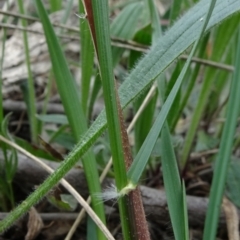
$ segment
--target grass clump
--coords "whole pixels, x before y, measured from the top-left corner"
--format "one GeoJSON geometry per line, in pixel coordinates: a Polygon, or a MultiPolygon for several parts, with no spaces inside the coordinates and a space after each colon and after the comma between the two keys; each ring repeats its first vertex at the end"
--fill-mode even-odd
{"type": "MultiPolygon", "coordinates": [[[[90,196],[88,201],[97,217],[87,221],[87,234],[89,238],[102,239],[113,238],[105,228],[108,224],[104,209],[104,203],[97,198],[102,191],[101,182],[107,174],[115,180],[114,193],[105,192],[103,196],[117,197],[121,223],[121,229],[124,239],[150,239],[148,228],[139,187],[140,183],[159,188],[163,179],[171,221],[175,239],[189,239],[189,228],[191,224],[187,211],[187,194],[207,197],[210,191],[210,200],[202,239],[216,239],[220,207],[224,193],[229,161],[238,152],[239,140],[234,136],[239,112],[238,100],[240,86],[238,86],[239,44],[239,30],[238,26],[240,3],[236,0],[231,0],[227,8],[224,1],[211,1],[203,0],[189,7],[186,1],[175,2],[170,6],[164,5],[164,16],[160,14],[152,1],[124,2],[120,5],[108,6],[108,1],[87,0],[78,2],[78,8],[81,16],[85,14],[80,20],[73,14],[79,24],[80,34],[74,36],[78,41],[80,35],[80,60],[70,61],[67,54],[68,44],[58,37],[48,14],[61,10],[64,11],[62,22],[71,17],[71,2],[66,7],[61,0],[57,5],[53,0],[48,7],[39,0],[35,0],[36,13],[42,23],[52,67],[52,77],[54,84],[48,84],[46,107],[54,85],[64,108],[64,115],[36,114],[34,85],[31,76],[31,56],[24,30],[24,39],[28,73],[28,90],[23,92],[23,98],[27,99],[27,108],[32,145],[38,142],[37,134],[49,137],[50,144],[41,140],[54,159],[58,156],[51,144],[60,143],[66,149],[71,148],[57,168],[45,181],[4,219],[0,223],[0,231],[4,231],[39,201],[75,166],[81,166],[85,174],[90,196]],[[134,132],[126,131],[125,109],[132,109],[131,102],[137,119],[130,117],[136,125],[134,132]],[[198,170],[213,164],[213,183],[204,175],[198,174],[198,170]],[[94,122],[92,117],[96,103],[101,97],[105,106],[94,122]],[[223,64],[236,66],[234,74],[221,69],[223,64]],[[60,129],[50,131],[45,128],[50,120],[60,129]],[[72,70],[75,65],[81,72],[80,87],[78,76],[72,70]],[[207,153],[217,148],[216,160],[207,153]],[[226,116],[226,121],[224,125],[217,120],[226,116]],[[109,11],[114,19],[113,23],[108,19],[109,11]],[[197,161],[193,160],[193,152],[199,156],[197,161]],[[156,180],[153,176],[155,171],[160,174],[156,180]],[[200,186],[195,192],[195,180],[200,186]],[[42,128],[38,128],[37,121],[41,121],[42,128]],[[111,155],[113,162],[106,163],[111,155]],[[154,179],[155,185],[149,180],[150,176],[154,179]],[[207,191],[199,182],[208,186],[207,191]],[[183,63],[183,53],[187,54],[183,63]],[[135,140],[129,142],[129,136],[135,140]],[[103,134],[107,128],[107,135],[103,134]]],[[[5,144],[1,144],[5,161],[7,180],[1,179],[9,183],[6,191],[2,189],[2,195],[11,196],[11,206],[15,206],[14,193],[11,185],[16,168],[16,151],[5,144]],[[14,156],[14,161],[8,159],[9,150],[14,156]]],[[[3,116],[3,100],[5,96],[1,95],[1,134],[7,137],[7,123],[3,116]]],[[[83,209],[67,238],[70,239],[84,215],[83,209]]],[[[22,2],[19,0],[20,13],[25,15],[22,2]]],[[[28,27],[26,20],[22,20],[24,28],[28,27]]],[[[1,73],[4,73],[4,64],[1,64],[1,73]]],[[[17,143],[17,137],[8,137],[17,143]]],[[[33,155],[37,155],[37,151],[31,150],[33,155]]],[[[61,33],[70,27],[60,25],[65,29],[61,33]]],[[[3,46],[1,55],[4,62],[3,46]]],[[[25,143],[30,150],[30,143],[25,143]]],[[[78,27],[73,30],[78,33],[78,27]]],[[[70,38],[73,33],[68,32],[70,38]]],[[[6,40],[6,32],[3,45],[6,40]]]]}

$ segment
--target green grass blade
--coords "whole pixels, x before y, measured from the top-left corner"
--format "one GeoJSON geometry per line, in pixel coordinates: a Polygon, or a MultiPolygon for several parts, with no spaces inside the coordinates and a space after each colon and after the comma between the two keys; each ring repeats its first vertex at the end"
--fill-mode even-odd
{"type": "MultiPolygon", "coordinates": [[[[127,5],[114,20],[111,25],[110,28],[112,38],[113,37],[117,37],[121,39],[128,40],[132,39],[135,33],[137,25],[142,14],[143,9],[143,5],[142,2],[135,2],[137,3],[132,3],[127,5]]],[[[117,64],[124,50],[123,48],[113,47],[112,46],[113,66],[117,64]]]]}
{"type": "Polygon", "coordinates": [[[2,87],[3,83],[2,74],[3,70],[3,66],[5,51],[5,46],[7,34],[6,33],[7,30],[4,27],[3,32],[2,41],[1,50],[2,55],[1,53],[0,64],[0,125],[2,122],[4,117],[3,116],[3,94],[2,87]]]}
{"type": "Polygon", "coordinates": [[[192,145],[195,134],[201,117],[205,106],[207,102],[209,95],[211,86],[213,82],[212,81],[214,77],[215,73],[215,72],[211,71],[211,74],[208,79],[210,81],[205,80],[203,83],[198,103],[194,110],[193,116],[191,122],[191,124],[188,130],[183,149],[181,158],[180,163],[181,168],[183,169],[186,164],[192,145]]]}
{"type": "Polygon", "coordinates": [[[184,231],[185,235],[184,238],[185,240],[189,240],[189,228],[188,215],[187,206],[186,191],[185,184],[183,180],[182,185],[182,190],[183,206],[183,212],[184,218],[183,216],[184,222],[184,231]]]}
{"type": "Polygon", "coordinates": [[[111,146],[113,158],[113,162],[118,160],[118,167],[116,171],[116,180],[119,189],[125,186],[126,182],[126,171],[124,163],[123,150],[122,142],[121,137],[120,121],[118,115],[117,99],[115,89],[115,81],[113,71],[111,48],[110,39],[110,34],[108,18],[103,15],[108,15],[108,8],[106,0],[101,3],[95,0],[93,0],[92,3],[94,16],[94,20],[96,35],[97,55],[98,53],[99,66],[102,82],[104,97],[108,126],[109,135],[111,146]],[[123,179],[125,174],[125,180],[123,179]]]}
{"type": "MultiPolygon", "coordinates": [[[[47,106],[49,102],[51,96],[51,92],[53,81],[53,73],[51,68],[49,75],[48,73],[48,81],[45,89],[45,93],[46,93],[45,97],[43,101],[43,105],[41,113],[41,115],[45,115],[47,112],[47,106]]],[[[40,121],[38,121],[38,125],[39,135],[41,135],[43,129],[44,123],[40,121]]]]}
{"type": "MultiPolygon", "coordinates": [[[[157,97],[155,95],[149,102],[136,122],[134,129],[134,138],[135,140],[134,147],[136,154],[142,145],[148,133],[151,128],[153,120],[156,104],[157,97]]],[[[140,30],[136,33],[133,39],[134,41],[144,45],[150,45],[151,43],[151,29],[149,25],[140,30]]],[[[136,51],[132,51],[130,52],[129,61],[129,68],[133,67],[142,56],[142,53],[136,51]]],[[[133,104],[134,111],[137,112],[139,108],[144,100],[146,96],[147,92],[141,95],[133,104]]]]}
{"type": "MultiPolygon", "coordinates": [[[[196,107],[195,107],[192,119],[191,124],[188,130],[183,149],[180,164],[183,168],[188,158],[192,145],[195,134],[201,118],[203,112],[209,98],[210,93],[212,88],[211,87],[216,76],[216,71],[212,68],[207,70],[206,75],[201,90],[198,102],[196,107]]],[[[217,29],[217,36],[216,36],[213,49],[212,60],[219,61],[225,53],[229,42],[235,31],[236,27],[239,23],[239,17],[234,17],[229,20],[217,29]]]]}
{"type": "MultiPolygon", "coordinates": [[[[51,70],[49,74],[49,77],[48,82],[46,88],[46,96],[44,100],[44,103],[43,108],[41,114],[46,114],[46,111],[47,105],[49,101],[51,91],[50,91],[52,87],[53,79],[54,78],[52,70],[51,70]]],[[[61,24],[66,24],[68,18],[71,13],[71,9],[73,4],[73,0],[70,0],[67,5],[64,11],[64,12],[63,16],[61,20],[61,24]]],[[[39,133],[41,133],[43,125],[43,124],[41,121],[39,124],[39,133]]],[[[60,9],[62,7],[60,6],[62,4],[61,1],[58,1],[58,3],[52,3],[55,4],[59,4],[58,8],[60,9]]],[[[60,29],[60,31],[61,33],[63,29],[60,29]]]]}
{"type": "MultiPolygon", "coordinates": [[[[165,97],[163,98],[165,101],[166,97],[167,96],[168,96],[176,81],[181,72],[182,69],[184,65],[182,62],[178,62],[175,67],[174,71],[172,72],[171,77],[168,82],[168,83],[162,81],[161,84],[162,85],[167,85],[166,88],[165,94],[163,96],[165,97]]],[[[175,116],[177,111],[179,108],[180,101],[182,93],[181,89],[178,92],[176,97],[169,112],[167,119],[169,127],[170,126],[171,126],[174,116],[175,116]]],[[[186,80],[184,80],[183,85],[187,81],[187,77],[186,78],[186,80]]],[[[186,74],[186,76],[187,76],[190,70],[189,68],[188,71],[186,74]]],[[[161,86],[161,88],[160,89],[164,88],[161,86]]],[[[170,128],[170,133],[171,131],[171,127],[170,128]]],[[[180,87],[182,88],[184,87],[180,87]]]]}
{"type": "Polygon", "coordinates": [[[174,151],[172,146],[171,137],[167,123],[163,125],[161,136],[161,143],[162,155],[161,153],[162,165],[163,176],[164,182],[164,186],[166,190],[167,201],[171,220],[173,228],[175,239],[178,240],[185,239],[184,226],[183,203],[183,197],[182,189],[177,162],[174,151]]]}
{"type": "MultiPolygon", "coordinates": [[[[28,91],[29,95],[28,100],[29,106],[28,117],[29,117],[31,133],[31,137],[32,141],[36,143],[37,141],[38,131],[37,120],[35,116],[36,115],[35,96],[34,82],[31,69],[31,65],[29,49],[28,42],[27,32],[25,31],[23,31],[23,37],[25,53],[26,63],[28,75],[28,91]]],[[[18,2],[19,10],[21,14],[25,14],[23,0],[18,0],[18,2]]],[[[25,19],[21,19],[21,22],[23,27],[27,27],[27,22],[25,19]]]]}
{"type": "Polygon", "coordinates": [[[180,15],[182,0],[173,0],[170,13],[170,19],[171,25],[180,15]]]}
{"type": "MultiPolygon", "coordinates": [[[[182,186],[179,173],[177,160],[175,156],[173,144],[172,144],[170,131],[168,125],[168,121],[166,121],[163,126],[161,137],[161,142],[160,147],[162,150],[161,160],[162,166],[162,170],[164,182],[164,187],[166,192],[167,200],[169,211],[174,233],[175,239],[186,239],[186,230],[188,233],[188,228],[184,227],[184,223],[188,224],[188,219],[184,211],[184,207],[186,204],[185,197],[186,199],[186,194],[182,186]]],[[[149,5],[151,14],[153,30],[153,43],[157,41],[158,38],[161,37],[161,28],[159,22],[157,13],[152,0],[149,0],[149,5]]],[[[165,80],[163,74],[157,79],[158,85],[158,89],[161,101],[163,102],[169,93],[166,87],[165,80]]],[[[176,76],[173,73],[172,80],[175,83],[176,76]]],[[[177,98],[181,94],[177,93],[176,97],[174,102],[176,102],[177,98]]],[[[173,105],[169,111],[169,115],[173,110],[173,105]]],[[[169,83],[167,88],[172,87],[173,83],[170,87],[170,83],[169,83]]],[[[174,72],[178,73],[177,67],[174,72]]],[[[170,114],[167,119],[170,120],[170,114]]]]}
{"type": "MultiPolygon", "coordinates": [[[[180,179],[177,160],[176,159],[169,129],[167,120],[163,126],[161,137],[161,143],[160,147],[162,150],[162,170],[164,182],[164,187],[166,192],[167,200],[169,211],[174,233],[175,239],[186,239],[186,231],[188,232],[187,224],[188,226],[188,220],[187,216],[184,211],[184,207],[186,204],[185,197],[186,199],[186,194],[181,184],[180,179]]],[[[154,9],[153,2],[149,0],[149,5],[152,18],[152,23],[154,31],[153,34],[153,42],[157,41],[157,38],[161,36],[161,30],[158,18],[157,13],[154,9]]],[[[158,79],[158,88],[161,102],[163,102],[165,98],[168,94],[165,84],[165,80],[162,74],[158,79]]],[[[177,79],[173,73],[172,78],[177,79]]],[[[173,109],[173,106],[169,111],[170,114],[173,109]]],[[[179,94],[176,95],[175,102],[176,102],[177,97],[179,94]]],[[[178,72],[177,69],[173,72],[178,72]]],[[[167,87],[172,87],[171,85],[167,87]]]]}
{"type": "Polygon", "coordinates": [[[81,106],[79,96],[76,89],[76,84],[67,66],[67,63],[62,50],[59,43],[58,39],[57,39],[51,24],[49,20],[46,12],[40,0],[36,0],[36,5],[38,10],[39,16],[42,22],[46,38],[51,59],[52,63],[52,66],[59,92],[64,108],[66,114],[74,136],[77,141],[82,134],[86,131],[87,127],[83,112],[81,106]],[[81,122],[81,124],[78,123],[81,122]]]}
{"type": "Polygon", "coordinates": [[[42,115],[36,115],[36,116],[40,121],[45,122],[60,124],[68,124],[68,122],[67,117],[63,114],[49,114],[45,115],[41,114],[42,115]]]}
{"type": "MultiPolygon", "coordinates": [[[[10,154],[7,154],[7,149],[5,144],[0,144],[3,145],[4,161],[2,164],[1,169],[4,173],[5,174],[2,174],[1,178],[3,185],[1,183],[1,188],[7,197],[11,204],[11,208],[14,208],[15,205],[13,188],[12,184],[17,168],[18,161],[17,156],[16,149],[12,148],[13,147],[8,148],[10,154]]],[[[8,130],[8,125],[11,113],[10,113],[5,116],[5,117],[1,123],[0,128],[1,126],[1,132],[4,136],[5,137],[11,141],[13,141],[13,139],[8,130]]]]}
{"type": "Polygon", "coordinates": [[[50,0],[50,10],[51,12],[55,12],[61,10],[62,6],[62,0],[50,0]]]}
{"type": "MultiPolygon", "coordinates": [[[[88,109],[88,101],[89,97],[90,85],[91,77],[93,72],[94,54],[94,47],[92,41],[92,39],[87,20],[79,18],[80,28],[80,33],[81,53],[80,57],[81,75],[81,98],[83,110],[85,114],[85,116],[89,116],[88,109]]],[[[80,0],[79,1],[79,10],[80,14],[84,14],[85,13],[82,1],[80,0]]]]}
{"type": "MultiPolygon", "coordinates": [[[[169,30],[163,38],[159,40],[155,47],[155,49],[150,51],[142,60],[140,63],[142,71],[139,76],[137,70],[132,71],[125,82],[120,88],[120,96],[122,107],[126,107],[128,103],[134,99],[160,74],[166,69],[169,64],[192,44],[196,37],[193,33],[201,28],[200,21],[200,17],[206,9],[206,0],[204,0],[195,6],[184,16],[169,30]],[[156,59],[157,66],[154,72],[150,65],[148,64],[151,58],[156,59]],[[195,30],[194,32],[191,28],[193,22],[196,22],[195,30]],[[184,31],[182,33],[178,31],[180,29],[184,31]],[[169,42],[169,38],[173,40],[169,42]],[[160,51],[156,51],[159,47],[160,51]],[[198,15],[195,13],[201,13],[198,15]]],[[[99,137],[106,127],[106,119],[105,112],[102,112],[90,128],[85,136],[84,135],[82,140],[75,148],[71,157],[80,157],[98,137],[99,137]]],[[[226,18],[239,11],[240,11],[240,3],[236,0],[232,0],[230,7],[226,7],[225,2],[217,2],[217,3],[207,28],[208,30],[217,24],[221,23],[226,18]],[[221,12],[221,14],[217,13],[221,12]]]]}
{"type": "MultiPolygon", "coordinates": [[[[7,29],[5,28],[2,29],[3,32],[1,42],[1,48],[0,67],[0,133],[3,134],[5,129],[3,129],[4,121],[3,99],[3,93],[2,89],[3,85],[3,80],[2,75],[3,71],[3,67],[5,52],[5,45],[7,37],[7,29]]],[[[1,208],[6,211],[8,210],[8,202],[7,198],[10,192],[8,188],[6,187],[7,185],[4,180],[3,178],[0,182],[0,183],[2,190],[1,196],[2,200],[2,202],[0,205],[1,208]],[[7,190],[6,193],[5,193],[4,193],[5,189],[7,190]],[[7,196],[5,198],[4,194],[7,196]]],[[[1,144],[1,149],[3,153],[5,163],[7,160],[8,162],[7,149],[8,149],[6,144],[2,143],[4,144],[1,144]]],[[[5,16],[2,21],[4,24],[5,22],[6,24],[8,17],[5,16]]],[[[9,7],[9,3],[7,0],[7,10],[9,7]]]]}
{"type": "MultiPolygon", "coordinates": [[[[77,91],[76,84],[71,74],[60,46],[42,3],[38,0],[35,0],[38,11],[40,17],[42,22],[47,42],[52,64],[53,71],[55,76],[58,89],[69,123],[76,141],[78,141],[81,135],[86,132],[87,128],[87,124],[77,91]]],[[[83,158],[82,160],[88,184],[91,196],[92,194],[92,197],[94,193],[102,191],[101,190],[98,174],[97,167],[93,152],[89,151],[83,158]]],[[[93,204],[93,208],[103,222],[105,219],[104,210],[102,202],[101,205],[98,200],[93,197],[92,204],[93,204]]],[[[103,233],[98,229],[98,235],[99,239],[105,239],[103,233]]]]}
{"type": "MultiPolygon", "coordinates": [[[[149,102],[146,106],[141,115],[138,119],[135,125],[134,130],[134,135],[135,143],[134,148],[136,153],[138,152],[142,145],[148,133],[151,128],[154,117],[154,114],[156,105],[157,95],[155,95],[149,102]]],[[[138,109],[141,105],[144,99],[142,96],[141,96],[134,104],[135,111],[136,113],[138,109]]],[[[146,94],[142,95],[146,98],[146,94]]]]}
{"type": "Polygon", "coordinates": [[[90,98],[89,102],[88,113],[88,118],[90,119],[97,117],[93,115],[94,104],[97,98],[102,86],[101,79],[99,74],[98,71],[95,75],[94,83],[92,89],[90,98]]]}
{"type": "MultiPolygon", "coordinates": [[[[66,24],[67,20],[69,17],[71,13],[71,11],[73,4],[73,0],[69,0],[66,7],[62,18],[61,21],[62,24],[66,24]]],[[[58,2],[60,2],[59,0],[58,2]]]]}
{"type": "Polygon", "coordinates": [[[150,13],[151,20],[152,32],[152,41],[154,45],[161,36],[162,36],[162,32],[160,20],[159,15],[157,9],[154,4],[154,1],[152,0],[146,0],[148,1],[148,5],[150,13]]]}
{"type": "MultiPolygon", "coordinates": [[[[51,69],[47,83],[46,90],[46,97],[44,98],[44,102],[41,114],[46,114],[47,106],[48,103],[50,98],[51,91],[53,80],[54,75],[53,77],[52,69],[51,69]]],[[[71,9],[73,4],[73,0],[70,0],[67,5],[67,6],[65,10],[62,18],[61,21],[62,24],[66,24],[67,20],[68,19],[71,12],[71,9]]],[[[41,134],[43,126],[43,122],[39,122],[38,126],[39,134],[41,134]]],[[[60,29],[60,31],[61,33],[63,29],[60,29]]]]}
{"type": "Polygon", "coordinates": [[[237,119],[239,115],[240,91],[240,41],[240,30],[238,26],[238,43],[236,51],[235,71],[233,75],[233,81],[231,87],[229,101],[226,116],[226,120],[221,140],[219,152],[216,161],[214,168],[214,173],[210,196],[209,204],[205,223],[204,234],[204,240],[213,240],[216,236],[217,226],[221,205],[224,190],[225,186],[226,176],[232,148],[233,140],[235,134],[237,119]]]}
{"type": "Polygon", "coordinates": [[[87,240],[98,240],[95,224],[92,219],[88,216],[87,217],[87,240]]]}
{"type": "MultiPolygon", "coordinates": [[[[94,42],[98,58],[100,74],[101,75],[104,99],[106,111],[107,122],[114,170],[115,176],[116,186],[119,191],[127,185],[127,180],[125,160],[125,151],[125,147],[129,142],[125,143],[122,134],[120,118],[121,110],[118,109],[118,99],[116,85],[113,70],[112,53],[111,49],[110,34],[109,22],[108,15],[108,2],[106,1],[91,0],[92,9],[91,13],[91,8],[85,1],[86,8],[89,9],[88,15],[93,14],[94,26],[91,30],[93,37],[95,34],[94,42]]],[[[131,239],[130,225],[127,207],[126,197],[118,199],[121,222],[122,230],[124,239],[131,239]]],[[[89,20],[91,25],[93,21],[89,20]]]]}
{"type": "MultiPolygon", "coordinates": [[[[0,126],[4,118],[3,109],[3,93],[2,89],[3,83],[2,75],[3,71],[3,67],[5,52],[5,45],[7,37],[7,29],[5,28],[2,29],[3,32],[1,42],[1,49],[0,66],[0,126]]],[[[5,16],[4,17],[2,20],[3,23],[6,23],[9,17],[5,16]]],[[[9,7],[9,3],[7,0],[6,2],[7,6],[7,11],[9,7]]],[[[1,129],[0,131],[1,133],[1,129]]]]}
{"type": "MultiPolygon", "coordinates": [[[[204,14],[206,13],[209,1],[202,0],[196,5],[181,18],[151,49],[133,70],[126,79],[120,88],[119,94],[122,105],[125,106],[134,99],[156,79],[172,62],[177,57],[193,43],[199,36],[204,18],[204,14]]],[[[240,10],[240,2],[237,0],[232,0],[228,4],[224,1],[218,1],[215,7],[208,25],[206,29],[206,32],[212,27],[221,22],[230,14],[240,10]]]]}
{"type": "MultiPolygon", "coordinates": [[[[169,124],[170,124],[170,128],[172,132],[173,131],[176,125],[178,120],[179,120],[180,114],[182,114],[182,112],[187,103],[187,102],[195,84],[201,65],[199,64],[197,64],[193,71],[192,75],[191,73],[191,78],[184,95],[182,100],[176,111],[174,116],[171,120],[169,124]]],[[[202,58],[204,55],[205,49],[207,45],[209,37],[209,34],[207,34],[203,39],[203,40],[200,45],[198,53],[198,58],[202,58]]]]}
{"type": "Polygon", "coordinates": [[[210,7],[208,11],[203,25],[198,38],[193,47],[185,64],[183,69],[170,93],[165,102],[154,124],[140,150],[134,160],[130,168],[129,167],[128,175],[129,179],[133,184],[137,184],[148,161],[150,155],[153,149],[155,142],[156,142],[162,128],[176,96],[179,90],[186,73],[191,61],[191,59],[196,50],[198,44],[204,32],[214,7],[216,1],[211,1],[210,7]]]}

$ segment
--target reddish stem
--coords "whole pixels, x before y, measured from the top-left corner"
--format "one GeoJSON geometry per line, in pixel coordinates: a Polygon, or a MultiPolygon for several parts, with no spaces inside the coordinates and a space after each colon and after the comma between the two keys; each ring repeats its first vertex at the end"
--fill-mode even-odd
{"type": "MultiPolygon", "coordinates": [[[[150,235],[148,229],[148,225],[146,220],[142,202],[141,193],[138,187],[132,191],[126,196],[128,200],[128,211],[129,215],[132,219],[131,224],[133,238],[137,240],[150,240],[150,235]]],[[[132,157],[131,150],[127,133],[124,123],[123,114],[119,99],[118,92],[116,86],[116,80],[115,82],[115,90],[117,102],[118,114],[119,119],[120,123],[121,133],[121,137],[124,154],[125,166],[127,170],[128,170],[132,163],[132,157]]],[[[96,51],[97,53],[97,45],[96,36],[92,6],[91,0],[84,0],[85,4],[85,8],[87,12],[87,16],[92,35],[96,51]]]]}

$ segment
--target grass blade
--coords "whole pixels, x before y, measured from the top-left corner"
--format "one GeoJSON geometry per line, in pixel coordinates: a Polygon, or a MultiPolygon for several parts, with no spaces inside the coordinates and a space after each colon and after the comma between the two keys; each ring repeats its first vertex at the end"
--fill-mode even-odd
{"type": "Polygon", "coordinates": [[[231,87],[229,101],[226,116],[226,121],[223,132],[220,145],[218,156],[215,163],[213,180],[210,195],[209,205],[206,218],[204,232],[204,240],[211,240],[215,239],[219,215],[225,184],[229,161],[237,122],[238,114],[239,116],[240,88],[240,67],[240,29],[238,26],[238,42],[236,56],[235,67],[235,71],[233,75],[233,81],[231,87]]]}
{"type": "Polygon", "coordinates": [[[117,194],[120,190],[120,198],[118,198],[122,230],[124,239],[130,239],[135,238],[141,240],[145,240],[150,239],[147,222],[146,221],[140,192],[138,188],[133,190],[126,196],[122,192],[123,188],[127,185],[127,177],[126,172],[132,161],[131,151],[127,134],[124,123],[122,110],[120,104],[113,72],[112,54],[111,50],[109,22],[108,15],[108,4],[107,0],[103,1],[94,0],[90,1],[85,0],[85,6],[87,10],[89,23],[94,41],[96,52],[98,57],[100,73],[101,75],[106,112],[109,136],[114,170],[117,189],[117,194]]]}
{"type": "MultiPolygon", "coordinates": [[[[121,12],[114,20],[111,25],[110,29],[112,38],[113,37],[117,37],[121,39],[128,40],[132,39],[136,30],[136,27],[139,22],[143,8],[143,4],[140,2],[135,2],[137,3],[132,3],[127,5],[121,12]]],[[[113,65],[114,66],[118,63],[119,59],[124,51],[124,49],[116,47],[112,47],[113,65]]]]}
{"type": "Polygon", "coordinates": [[[180,14],[181,8],[182,0],[173,0],[172,6],[171,7],[170,16],[171,24],[177,19],[180,14]]]}
{"type": "MultiPolygon", "coordinates": [[[[36,115],[35,96],[34,82],[31,69],[30,56],[28,42],[27,32],[25,31],[23,31],[23,37],[25,53],[26,63],[28,74],[28,91],[29,93],[28,97],[29,109],[28,115],[30,123],[31,134],[31,138],[34,143],[38,142],[37,141],[38,129],[37,123],[37,120],[35,116],[36,115]]],[[[25,13],[24,8],[23,0],[18,0],[18,4],[21,15],[25,13]]],[[[21,19],[22,26],[26,28],[27,26],[27,22],[25,19],[21,19]]]]}
{"type": "Polygon", "coordinates": [[[86,121],[81,107],[80,100],[78,94],[76,90],[76,84],[72,77],[72,76],[67,66],[67,63],[62,50],[58,41],[55,34],[46,12],[40,0],[35,0],[39,15],[41,19],[46,37],[47,42],[52,63],[52,66],[61,99],[63,103],[64,109],[68,119],[68,121],[72,129],[73,134],[75,139],[78,140],[83,133],[87,130],[86,121]],[[81,122],[81,124],[78,123],[81,122]]]}
{"type": "Polygon", "coordinates": [[[150,155],[153,149],[155,142],[156,142],[162,128],[176,96],[179,90],[186,73],[191,61],[191,59],[196,50],[198,44],[204,32],[209,20],[215,4],[216,0],[213,0],[211,3],[208,11],[203,25],[198,38],[194,45],[184,66],[172,90],[166,100],[158,116],[144,143],[142,147],[138,153],[129,169],[128,174],[129,179],[133,184],[137,184],[148,161],[150,155]]]}
{"type": "MultiPolygon", "coordinates": [[[[2,122],[4,117],[3,112],[3,93],[2,89],[3,83],[2,74],[3,70],[3,66],[5,51],[5,45],[7,36],[7,32],[6,28],[3,28],[3,32],[1,48],[0,66],[0,125],[2,122]]],[[[7,19],[6,15],[3,20],[4,24],[5,23],[7,19]]]]}
{"type": "MultiPolygon", "coordinates": [[[[90,1],[85,0],[85,7],[87,12],[89,23],[98,60],[100,73],[102,81],[103,92],[106,111],[107,122],[112,156],[117,192],[127,185],[127,178],[126,173],[127,165],[127,161],[125,153],[126,139],[123,139],[123,132],[121,118],[121,110],[119,107],[119,102],[117,94],[116,85],[113,70],[112,54],[110,40],[110,32],[108,14],[108,5],[107,1],[90,0],[90,1]]],[[[126,197],[118,199],[121,222],[124,239],[131,239],[131,233],[126,197]]]]}
{"type": "MultiPolygon", "coordinates": [[[[136,154],[138,151],[141,147],[148,133],[151,128],[154,116],[156,104],[157,96],[155,93],[155,97],[152,98],[147,105],[139,117],[135,125],[134,130],[134,137],[135,141],[134,148],[136,154]]],[[[148,24],[148,26],[143,28],[136,33],[133,39],[136,42],[141,43],[139,44],[150,45],[151,43],[151,28],[148,24]]],[[[139,60],[142,56],[142,53],[135,51],[132,50],[130,53],[129,62],[129,68],[133,67],[139,60]]],[[[133,103],[133,107],[135,112],[136,113],[144,100],[147,94],[147,92],[145,92],[133,103]]]]}
{"type": "MultiPolygon", "coordinates": [[[[76,141],[78,141],[80,137],[87,129],[87,123],[80,101],[77,90],[75,81],[73,79],[67,64],[61,48],[55,34],[52,26],[49,20],[41,1],[35,0],[36,4],[40,18],[41,18],[46,37],[52,63],[52,66],[60,96],[68,119],[71,128],[76,141]]],[[[102,191],[101,190],[98,174],[97,167],[93,152],[89,151],[82,159],[84,169],[87,173],[86,176],[90,192],[92,197],[94,193],[102,191]]],[[[99,201],[93,197],[93,202],[92,200],[93,208],[103,222],[105,222],[105,218],[103,204],[99,204],[99,201]]],[[[98,235],[99,239],[106,239],[102,232],[98,229],[98,235]]]]}
{"type": "MultiPolygon", "coordinates": [[[[192,75],[191,73],[191,78],[186,90],[184,94],[183,98],[174,115],[169,124],[170,124],[170,128],[172,132],[174,130],[178,120],[179,120],[180,114],[182,114],[182,112],[187,103],[187,102],[195,84],[201,65],[199,64],[197,64],[193,71],[192,75]]],[[[206,48],[209,37],[209,34],[207,34],[203,39],[203,40],[200,45],[198,53],[198,58],[202,58],[204,56],[205,48],[206,48]]]]}
{"type": "MultiPolygon", "coordinates": [[[[198,102],[196,107],[195,107],[192,119],[191,124],[188,130],[183,149],[180,164],[182,169],[186,163],[188,156],[190,152],[195,134],[201,118],[203,112],[209,98],[210,93],[212,88],[213,81],[216,77],[216,71],[212,69],[207,69],[206,76],[204,81],[202,87],[198,102]]],[[[221,26],[217,31],[217,35],[214,44],[212,59],[216,61],[222,58],[223,55],[226,54],[226,46],[228,46],[229,40],[236,30],[235,29],[239,22],[239,17],[234,17],[228,21],[221,26]],[[223,35],[225,37],[219,37],[223,35]],[[220,34],[223,33],[225,34],[220,34]]]]}
{"type": "MultiPolygon", "coordinates": [[[[80,29],[81,57],[80,61],[81,69],[81,97],[82,105],[85,116],[89,116],[88,109],[88,104],[90,85],[91,78],[93,70],[94,56],[94,49],[92,41],[91,34],[89,28],[88,23],[86,19],[79,18],[80,24],[80,29]]],[[[80,0],[79,1],[79,10],[80,14],[84,14],[85,13],[82,1],[80,0]]]]}
{"type": "Polygon", "coordinates": [[[175,238],[177,240],[185,239],[184,215],[183,208],[183,191],[181,182],[177,163],[172,145],[171,138],[169,131],[168,125],[164,124],[161,135],[162,163],[163,176],[164,182],[164,186],[166,190],[166,193],[169,211],[172,224],[175,238]]]}
{"type": "MultiPolygon", "coordinates": [[[[205,13],[206,13],[209,1],[203,0],[197,4],[180,19],[176,23],[150,50],[129,75],[121,86],[119,92],[120,100],[123,106],[128,104],[144,91],[166,68],[168,66],[185,50],[194,43],[200,34],[205,13]]],[[[232,0],[227,3],[224,1],[218,1],[215,7],[208,25],[205,32],[209,31],[209,29],[217,24],[222,22],[222,20],[230,14],[240,10],[240,2],[237,0],[232,0]]]]}
{"type": "Polygon", "coordinates": [[[188,214],[187,207],[186,192],[185,184],[186,183],[182,182],[182,190],[183,206],[183,211],[184,227],[184,231],[185,235],[184,238],[185,240],[189,240],[189,229],[188,214]]]}
{"type": "Polygon", "coordinates": [[[61,10],[62,6],[62,0],[56,0],[58,1],[54,0],[50,0],[50,8],[51,12],[53,12],[61,10]]]}
{"type": "MultiPolygon", "coordinates": [[[[162,170],[164,182],[164,187],[166,192],[167,200],[169,211],[174,233],[175,239],[179,240],[183,239],[187,239],[188,231],[188,219],[185,213],[186,199],[186,195],[185,190],[182,186],[179,173],[177,160],[175,156],[174,149],[171,139],[171,136],[168,124],[168,121],[166,121],[163,126],[161,137],[161,142],[160,147],[162,150],[161,160],[162,166],[162,170]]],[[[149,5],[152,18],[152,23],[154,31],[153,34],[153,41],[155,42],[157,38],[161,36],[161,30],[156,10],[154,12],[154,5],[152,1],[153,0],[149,0],[149,5]]],[[[165,84],[165,80],[162,74],[157,80],[160,99],[163,103],[165,98],[168,94],[165,84]]],[[[167,120],[170,120],[170,115],[167,120]]],[[[172,108],[168,111],[171,112],[172,108]]],[[[177,97],[174,101],[176,102],[177,97]]],[[[171,85],[167,87],[172,87],[171,85]]],[[[179,95],[177,93],[176,97],[179,95]]],[[[171,83],[167,84],[170,85],[171,83]]]]}

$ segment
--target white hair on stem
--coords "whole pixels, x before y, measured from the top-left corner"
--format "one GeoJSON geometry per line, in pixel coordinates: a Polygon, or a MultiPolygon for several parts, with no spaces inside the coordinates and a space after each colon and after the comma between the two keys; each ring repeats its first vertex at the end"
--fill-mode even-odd
{"type": "Polygon", "coordinates": [[[128,193],[136,188],[136,185],[130,182],[122,189],[123,190],[118,191],[116,186],[114,185],[116,184],[111,183],[102,193],[98,193],[94,194],[95,197],[104,202],[111,200],[118,200],[119,198],[124,196],[128,194],[128,193]]]}

